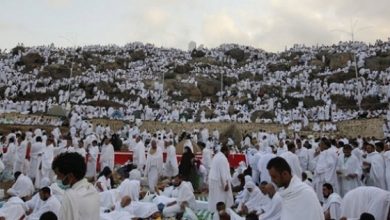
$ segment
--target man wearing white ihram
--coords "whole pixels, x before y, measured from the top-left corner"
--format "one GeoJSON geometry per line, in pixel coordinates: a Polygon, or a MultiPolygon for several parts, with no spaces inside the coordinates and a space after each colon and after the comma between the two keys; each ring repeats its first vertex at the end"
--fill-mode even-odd
{"type": "Polygon", "coordinates": [[[25,136],[25,134],[17,134],[17,137],[19,145],[16,149],[16,153],[13,168],[13,173],[19,171],[23,173],[26,173],[25,169],[26,155],[27,150],[29,143],[26,139],[25,136]]]}
{"type": "Polygon", "coordinates": [[[166,140],[165,143],[166,151],[167,155],[166,157],[166,161],[164,165],[165,173],[166,176],[170,178],[176,176],[178,173],[178,164],[176,154],[176,149],[173,145],[171,140],[166,140]]]}
{"type": "Polygon", "coordinates": [[[143,172],[146,160],[145,150],[145,146],[141,136],[138,136],[137,135],[135,148],[133,148],[133,164],[134,164],[138,167],[136,168],[142,172],[143,172]]]}
{"type": "Polygon", "coordinates": [[[315,162],[315,174],[313,180],[313,185],[318,197],[320,201],[324,201],[322,190],[322,185],[325,183],[329,183],[334,187],[334,191],[338,193],[338,184],[336,172],[337,160],[338,160],[337,153],[332,150],[330,140],[326,138],[322,138],[319,146],[316,150],[315,156],[312,162],[315,162]]]}
{"type": "Polygon", "coordinates": [[[196,202],[195,197],[192,186],[190,182],[186,182],[182,180],[182,176],[178,175],[174,178],[173,184],[177,193],[176,201],[174,201],[169,204],[164,208],[163,213],[164,217],[170,217],[174,216],[182,211],[187,204],[190,208],[194,208],[196,202]]]}
{"type": "Polygon", "coordinates": [[[114,152],[115,154],[113,146],[110,141],[110,139],[106,138],[103,143],[101,151],[100,164],[101,164],[100,167],[102,169],[107,166],[108,167],[112,170],[114,169],[114,158],[115,160],[114,152]]]}
{"type": "Polygon", "coordinates": [[[151,143],[151,147],[149,150],[148,155],[146,160],[145,171],[145,176],[148,180],[149,190],[154,193],[156,187],[160,176],[161,176],[163,165],[163,155],[160,149],[157,148],[156,140],[155,142],[154,139],[151,143]]]}
{"type": "Polygon", "coordinates": [[[99,151],[96,140],[93,140],[91,144],[87,148],[87,152],[86,156],[87,166],[86,177],[90,179],[95,180],[97,172],[96,170],[97,166],[97,162],[99,151]]]}
{"type": "Polygon", "coordinates": [[[375,151],[375,146],[369,143],[366,146],[367,155],[366,159],[363,160],[363,169],[366,173],[366,185],[369,186],[374,186],[382,189],[386,189],[385,178],[385,162],[382,155],[379,153],[375,151]]]}
{"type": "Polygon", "coordinates": [[[344,197],[342,201],[341,208],[341,215],[343,220],[350,219],[358,219],[362,213],[369,213],[374,216],[378,220],[384,220],[388,219],[389,215],[390,199],[390,192],[376,187],[366,186],[362,186],[354,189],[348,192],[344,197]]]}
{"type": "Polygon", "coordinates": [[[42,138],[41,136],[37,136],[35,139],[36,142],[31,145],[31,151],[30,155],[31,157],[30,162],[30,166],[29,175],[28,175],[32,180],[34,183],[38,172],[40,162],[41,164],[41,157],[45,148],[46,147],[44,143],[42,143],[42,138]]]}
{"type": "Polygon", "coordinates": [[[216,204],[219,202],[224,202],[226,205],[226,207],[231,207],[233,204],[233,197],[231,185],[231,177],[229,164],[228,159],[229,153],[229,149],[225,146],[221,147],[221,151],[216,154],[215,155],[212,161],[210,170],[208,178],[209,183],[209,187],[208,206],[209,211],[216,212],[216,204]]]}
{"type": "Polygon", "coordinates": [[[99,195],[95,187],[85,179],[86,167],[85,159],[79,154],[74,152],[72,153],[62,153],[55,158],[52,165],[53,170],[57,176],[57,179],[60,183],[59,187],[65,191],[61,202],[61,206],[59,215],[59,219],[64,220],[94,220],[99,219],[99,195]]]}
{"type": "Polygon", "coordinates": [[[343,154],[340,154],[338,160],[336,173],[337,173],[340,186],[340,195],[343,196],[349,191],[361,185],[360,176],[361,178],[362,171],[361,166],[358,159],[357,160],[356,156],[351,153],[352,151],[352,147],[348,144],[343,146],[343,154]]]}
{"type": "Polygon", "coordinates": [[[287,144],[288,151],[285,152],[280,155],[280,157],[284,158],[288,163],[292,171],[292,174],[296,176],[301,180],[302,170],[298,156],[295,153],[296,148],[294,143],[292,142],[291,142],[287,144]]]}
{"type": "Polygon", "coordinates": [[[279,157],[275,157],[268,162],[267,168],[272,179],[272,180],[281,190],[279,191],[280,195],[283,199],[282,211],[280,220],[300,220],[304,219],[317,220],[324,220],[323,210],[320,204],[315,192],[311,187],[304,183],[298,178],[292,175],[291,169],[285,159],[279,157]]]}

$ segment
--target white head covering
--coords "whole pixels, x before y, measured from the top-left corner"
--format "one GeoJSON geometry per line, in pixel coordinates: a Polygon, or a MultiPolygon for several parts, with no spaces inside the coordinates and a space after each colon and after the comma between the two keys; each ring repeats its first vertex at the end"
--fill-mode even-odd
{"type": "Polygon", "coordinates": [[[255,183],[253,181],[249,181],[245,183],[244,188],[247,189],[255,189],[256,187],[255,183]]]}
{"type": "Polygon", "coordinates": [[[251,176],[249,175],[247,175],[243,178],[245,178],[245,183],[251,182],[252,181],[253,183],[253,180],[251,176]]]}
{"type": "Polygon", "coordinates": [[[44,177],[40,182],[40,188],[42,188],[50,186],[51,183],[48,177],[44,177]]]}
{"type": "Polygon", "coordinates": [[[139,170],[138,169],[134,169],[130,171],[129,174],[129,180],[137,180],[141,181],[141,174],[139,170]]]}
{"type": "Polygon", "coordinates": [[[38,128],[34,130],[34,135],[37,136],[42,136],[42,130],[38,128]]]}
{"type": "Polygon", "coordinates": [[[344,145],[349,144],[349,140],[345,138],[341,138],[343,139],[338,140],[344,144],[344,145]]]}
{"type": "Polygon", "coordinates": [[[238,173],[240,173],[240,174],[244,172],[246,169],[247,168],[245,162],[244,161],[240,161],[239,164],[238,168],[237,169],[238,173]]]}

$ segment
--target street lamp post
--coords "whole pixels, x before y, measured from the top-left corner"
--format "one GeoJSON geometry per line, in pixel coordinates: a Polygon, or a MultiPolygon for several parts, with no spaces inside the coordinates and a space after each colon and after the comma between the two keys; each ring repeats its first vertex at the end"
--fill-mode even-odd
{"type": "Polygon", "coordinates": [[[222,103],[223,99],[223,74],[221,71],[220,84],[220,95],[219,100],[220,98],[220,103],[222,103]]]}
{"type": "MultiPolygon", "coordinates": [[[[356,20],[353,24],[351,21],[351,28],[349,32],[348,31],[340,30],[333,30],[340,32],[350,35],[351,37],[352,44],[353,44],[355,35],[355,33],[371,27],[366,27],[360,28],[356,30],[357,21],[356,20]]],[[[353,48],[353,53],[355,76],[357,83],[360,82],[358,74],[357,60],[356,56],[357,52],[357,48],[353,48]]],[[[360,111],[361,109],[361,102],[362,100],[360,88],[358,84],[357,85],[358,98],[357,102],[359,109],[360,111]]]]}
{"type": "MultiPolygon", "coordinates": [[[[71,79],[73,75],[74,58],[72,58],[71,66],[70,70],[68,86],[68,95],[66,105],[67,110],[71,110],[70,100],[71,86],[71,79]]],[[[76,48],[76,45],[75,40],[72,40],[66,37],[62,36],[59,37],[62,38],[74,45],[74,48],[76,48]]]]}
{"type": "Polygon", "coordinates": [[[70,100],[71,84],[71,80],[73,73],[73,67],[74,63],[72,60],[70,71],[68,86],[68,96],[66,106],[70,111],[70,100]]]}
{"type": "Polygon", "coordinates": [[[165,73],[163,70],[162,81],[162,85],[161,94],[160,95],[162,99],[164,96],[164,85],[165,77],[165,73]]]}

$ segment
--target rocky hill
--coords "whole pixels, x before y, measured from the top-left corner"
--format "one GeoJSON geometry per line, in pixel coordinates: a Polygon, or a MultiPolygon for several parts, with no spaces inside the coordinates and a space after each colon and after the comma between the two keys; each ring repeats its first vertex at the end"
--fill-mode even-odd
{"type": "MultiPolygon", "coordinates": [[[[158,98],[170,104],[176,104],[183,101],[198,102],[208,99],[215,104],[221,96],[223,100],[245,106],[252,112],[251,119],[262,118],[275,118],[275,108],[285,110],[294,109],[299,107],[312,108],[326,105],[329,99],[338,109],[355,110],[359,108],[356,97],[359,93],[363,96],[360,105],[363,110],[379,110],[388,108],[387,100],[390,70],[390,42],[378,41],[373,44],[367,44],[360,42],[344,42],[334,45],[315,47],[295,46],[278,54],[247,46],[228,44],[212,49],[199,48],[192,51],[185,51],[169,48],[160,48],[150,44],[132,43],[121,47],[113,45],[103,46],[97,45],[73,48],[58,48],[53,45],[49,46],[31,47],[20,45],[11,50],[0,53],[0,98],[14,101],[59,100],[60,91],[66,92],[70,84],[71,96],[77,96],[78,92],[85,93],[82,99],[73,102],[81,105],[125,107],[124,102],[138,100],[143,104],[159,110],[161,103],[149,95],[142,97],[140,89],[166,94],[158,98]],[[100,90],[111,100],[92,99],[100,90]],[[269,105],[270,99],[274,104],[274,108],[256,109],[256,106],[269,105]],[[336,93],[328,92],[342,85],[343,88],[352,87],[336,93]],[[358,79],[356,79],[355,64],[355,54],[357,63],[358,79]],[[131,86],[141,82],[143,86],[131,86]],[[327,93],[328,97],[324,98],[322,93],[327,93]],[[359,92],[357,84],[361,84],[359,92]],[[376,90],[372,91],[373,86],[376,90]]],[[[202,107],[207,116],[212,116],[214,112],[213,106],[202,107]]],[[[184,113],[199,116],[199,112],[194,112],[189,109],[184,113]]],[[[237,108],[231,107],[228,113],[240,113],[237,108]]]]}

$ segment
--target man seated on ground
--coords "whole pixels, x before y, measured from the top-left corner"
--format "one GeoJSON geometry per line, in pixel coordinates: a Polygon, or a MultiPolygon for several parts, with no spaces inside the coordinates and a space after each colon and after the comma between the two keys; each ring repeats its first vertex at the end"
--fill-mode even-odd
{"type": "Polygon", "coordinates": [[[156,205],[152,203],[132,201],[130,197],[131,196],[125,196],[118,202],[115,205],[114,211],[124,211],[128,213],[129,215],[129,219],[132,218],[155,218],[160,215],[160,213],[156,205]]]}
{"type": "Polygon", "coordinates": [[[58,216],[61,205],[57,198],[51,195],[51,191],[49,187],[42,187],[36,195],[34,195],[32,199],[26,202],[26,207],[27,205],[28,211],[25,213],[29,215],[27,219],[35,220],[39,218],[42,214],[49,211],[53,212],[56,216],[58,216]]]}
{"type": "Polygon", "coordinates": [[[129,174],[129,179],[132,180],[137,180],[141,181],[142,177],[142,175],[139,169],[136,168],[136,165],[135,168],[130,171],[129,174]]]}
{"type": "Polygon", "coordinates": [[[180,213],[183,213],[185,208],[184,203],[188,204],[189,208],[193,209],[195,206],[196,201],[195,198],[191,184],[191,183],[184,181],[183,180],[181,175],[178,175],[174,178],[173,183],[174,186],[177,191],[176,201],[171,202],[168,204],[166,206],[163,210],[163,216],[166,217],[171,217],[175,216],[180,213]]]}
{"type": "Polygon", "coordinates": [[[15,182],[10,189],[7,190],[7,194],[11,196],[16,196],[24,200],[25,201],[34,193],[35,189],[33,184],[30,178],[21,173],[21,172],[18,171],[14,173],[15,182]]]}
{"type": "Polygon", "coordinates": [[[244,174],[240,173],[242,174],[238,174],[237,177],[236,176],[238,182],[237,183],[238,185],[233,186],[232,189],[233,192],[240,192],[244,190],[245,181],[245,177],[244,174]]]}
{"type": "Polygon", "coordinates": [[[323,206],[322,205],[324,212],[325,220],[336,219],[340,219],[341,215],[341,207],[342,199],[337,193],[333,192],[333,188],[331,184],[327,183],[323,184],[323,195],[325,200],[323,206]]]}
{"type": "MultiPolygon", "coordinates": [[[[65,191],[61,188],[59,187],[62,186],[62,183],[57,181],[56,182],[52,182],[49,186],[51,192],[51,196],[52,196],[56,197],[58,201],[62,201],[63,195],[65,191]]],[[[50,184],[50,181],[47,177],[46,181],[44,177],[44,179],[40,182],[45,181],[49,182],[50,184]]]]}
{"type": "Polygon", "coordinates": [[[107,190],[99,193],[100,197],[100,205],[101,209],[105,210],[109,210],[112,209],[116,202],[117,202],[122,198],[125,196],[130,196],[133,202],[134,201],[139,201],[139,200],[141,196],[141,185],[140,180],[136,177],[130,175],[128,179],[123,176],[121,176],[122,181],[118,187],[113,189],[107,190]]]}
{"type": "Polygon", "coordinates": [[[243,190],[244,189],[245,181],[244,177],[245,177],[244,171],[247,169],[246,165],[244,161],[241,161],[238,168],[236,168],[232,176],[232,188],[233,192],[239,192],[243,190]]]}
{"type": "Polygon", "coordinates": [[[164,180],[159,183],[156,187],[155,191],[158,196],[172,197],[177,194],[176,193],[175,186],[173,185],[174,179],[174,178],[171,180],[164,180]]]}
{"type": "Polygon", "coordinates": [[[129,178],[124,179],[120,184],[117,189],[121,198],[127,195],[134,201],[139,201],[140,197],[141,189],[142,188],[141,183],[139,179],[135,177],[130,175],[129,178]]]}
{"type": "Polygon", "coordinates": [[[213,220],[243,220],[246,219],[240,216],[236,213],[230,208],[226,208],[226,206],[224,202],[218,202],[216,205],[217,212],[214,212],[213,216],[213,220]]]}
{"type": "Polygon", "coordinates": [[[249,194],[248,200],[243,204],[241,209],[240,212],[245,214],[247,213],[256,212],[258,208],[265,206],[268,202],[269,204],[269,198],[261,192],[259,188],[255,185],[253,181],[250,181],[245,184],[244,188],[248,191],[248,196],[249,194]]]}
{"type": "Polygon", "coordinates": [[[256,187],[253,182],[251,178],[246,178],[246,182],[242,199],[237,209],[240,213],[245,213],[256,212],[257,210],[261,210],[265,205],[269,203],[270,199],[266,196],[265,189],[265,187],[268,183],[265,181],[261,182],[259,188],[256,187]]]}
{"type": "Polygon", "coordinates": [[[0,209],[0,220],[16,220],[23,219],[25,215],[26,208],[25,204],[22,199],[21,199],[18,197],[11,197],[8,201],[3,204],[3,205],[0,209]]]}
{"type": "Polygon", "coordinates": [[[176,201],[176,197],[178,194],[178,190],[174,185],[174,179],[170,180],[172,181],[166,180],[169,182],[162,181],[155,189],[156,196],[153,197],[152,202],[157,205],[158,205],[159,208],[161,212],[163,208],[169,204],[176,201]]]}
{"type": "Polygon", "coordinates": [[[265,187],[265,192],[271,200],[265,205],[263,211],[262,209],[260,213],[259,212],[256,214],[260,214],[259,218],[259,219],[264,220],[279,220],[281,215],[282,209],[282,204],[283,200],[282,198],[276,190],[274,185],[272,184],[267,184],[265,187]]]}
{"type": "Polygon", "coordinates": [[[253,181],[251,176],[249,175],[245,175],[243,179],[242,189],[239,191],[235,197],[235,203],[233,207],[239,206],[238,207],[239,211],[240,210],[243,203],[247,201],[249,196],[249,192],[244,187],[247,182],[253,181]]]}

